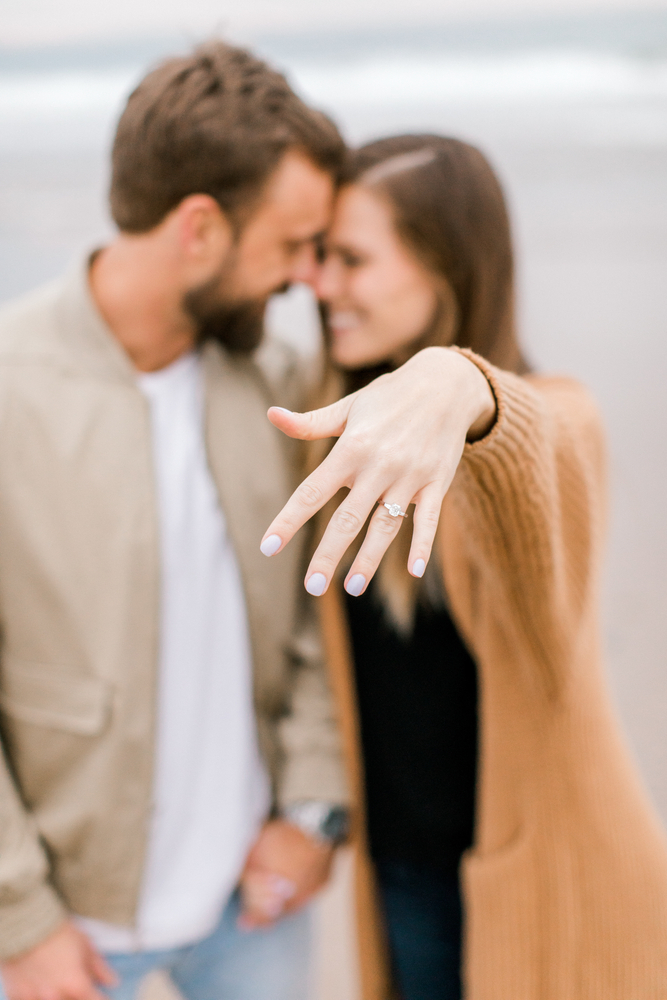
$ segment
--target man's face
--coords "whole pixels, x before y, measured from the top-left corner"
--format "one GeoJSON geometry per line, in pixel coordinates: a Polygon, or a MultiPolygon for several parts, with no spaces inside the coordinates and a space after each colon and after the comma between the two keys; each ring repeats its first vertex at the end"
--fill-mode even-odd
{"type": "Polygon", "coordinates": [[[334,191],[331,177],[299,152],[290,151],[285,155],[269,180],[259,205],[246,223],[232,249],[216,274],[205,284],[191,290],[184,298],[184,308],[196,323],[200,340],[217,339],[232,349],[252,350],[261,340],[264,310],[268,298],[294,282],[312,281],[315,271],[317,242],[326,229],[332,212],[334,191]]]}

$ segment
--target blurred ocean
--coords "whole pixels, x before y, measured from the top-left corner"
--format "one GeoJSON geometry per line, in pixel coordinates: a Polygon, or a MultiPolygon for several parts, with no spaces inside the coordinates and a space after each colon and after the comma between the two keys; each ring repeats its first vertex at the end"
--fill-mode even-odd
{"type": "MultiPolygon", "coordinates": [[[[281,67],[304,96],[337,117],[350,141],[398,131],[431,130],[454,134],[481,145],[499,170],[511,205],[518,247],[520,327],[535,367],[574,373],[591,386],[604,412],[610,437],[612,493],[611,543],[606,576],[605,630],[615,696],[631,739],[663,816],[667,819],[667,518],[667,93],[667,10],[418,27],[410,31],[340,32],[245,39],[281,67]]],[[[0,49],[0,300],[5,300],[60,272],[78,253],[106,239],[111,229],[106,211],[107,157],[114,121],[133,83],[162,55],[189,47],[190,39],[160,38],[44,50],[0,49]]],[[[298,290],[276,305],[270,321],[278,333],[312,349],[316,340],[308,296],[298,290]]]]}

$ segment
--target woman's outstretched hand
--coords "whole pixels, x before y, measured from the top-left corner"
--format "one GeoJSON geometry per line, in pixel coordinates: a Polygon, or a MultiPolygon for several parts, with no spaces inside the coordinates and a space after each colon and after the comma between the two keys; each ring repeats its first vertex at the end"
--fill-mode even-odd
{"type": "MultiPolygon", "coordinates": [[[[318,597],[326,591],[337,565],[379,500],[399,505],[402,512],[415,503],[413,536],[407,567],[413,576],[421,577],[429,559],[439,519],[442,502],[457,469],[466,440],[482,437],[494,423],[497,403],[486,378],[479,367],[458,351],[435,347],[422,350],[395,372],[380,377],[363,389],[327,407],[301,414],[274,407],[267,412],[272,423],[287,435],[305,440],[338,437],[338,441],[318,468],[304,480],[269,527],[260,545],[267,557],[279,552],[302,526],[344,486],[350,491],[333,515],[306,572],[305,585],[308,592],[318,597]]],[[[355,596],[363,592],[404,520],[379,504],[373,516],[365,538],[345,580],[346,590],[355,596]]]]}

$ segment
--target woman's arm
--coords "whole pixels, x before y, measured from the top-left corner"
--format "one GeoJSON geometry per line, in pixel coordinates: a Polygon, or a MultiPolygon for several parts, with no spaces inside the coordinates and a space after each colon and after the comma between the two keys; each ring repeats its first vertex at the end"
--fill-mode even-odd
{"type": "MultiPolygon", "coordinates": [[[[269,556],[279,551],[305,522],[344,486],[350,491],[333,516],[306,572],[306,589],[319,597],[331,581],[336,566],[380,499],[396,504],[405,512],[411,502],[415,504],[413,538],[408,563],[409,571],[421,577],[429,558],[443,499],[458,468],[467,438],[479,438],[495,423],[496,401],[488,379],[465,353],[454,349],[430,348],[423,350],[394,373],[380,377],[365,388],[324,409],[302,414],[271,408],[269,418],[288,435],[308,440],[330,437],[340,438],[320,466],[301,484],[268,529],[262,542],[262,551],[269,556]]],[[[345,581],[355,576],[368,583],[403,520],[380,505],[371,519],[369,529],[345,581]]]]}
{"type": "MultiPolygon", "coordinates": [[[[292,435],[307,438],[342,435],[322,465],[304,481],[266,533],[265,540],[281,532],[281,545],[343,485],[351,491],[334,515],[306,573],[307,582],[319,573],[325,590],[340,559],[379,497],[407,506],[406,496],[417,500],[409,567],[418,576],[420,558],[426,564],[439,520],[442,499],[451,486],[450,502],[456,506],[471,560],[484,575],[500,613],[515,632],[516,646],[528,650],[531,664],[540,663],[544,690],[555,691],[571,661],[579,623],[597,596],[597,577],[606,513],[604,440],[598,411],[584,387],[566,378],[520,377],[498,369],[467,350],[435,348],[424,350],[394,374],[377,380],[361,392],[327,408],[307,414],[270,413],[275,424],[292,435]]],[[[346,584],[358,573],[369,579],[403,520],[378,507],[364,542],[346,578],[346,584]]]]}
{"type": "Polygon", "coordinates": [[[598,574],[606,520],[606,461],[604,439],[598,411],[587,391],[572,379],[539,377],[521,378],[495,368],[477,356],[469,355],[490,380],[498,406],[497,420],[485,439],[466,446],[448,501],[454,506],[470,562],[485,579],[486,592],[494,595],[495,613],[505,624],[516,655],[525,648],[533,672],[537,663],[544,691],[553,695],[567,676],[580,630],[578,626],[598,599],[598,574]]]}

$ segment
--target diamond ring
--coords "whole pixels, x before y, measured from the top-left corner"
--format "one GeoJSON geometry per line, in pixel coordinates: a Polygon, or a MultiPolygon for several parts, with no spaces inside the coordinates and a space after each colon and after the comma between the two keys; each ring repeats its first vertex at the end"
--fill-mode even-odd
{"type": "Polygon", "coordinates": [[[401,516],[407,519],[408,514],[401,509],[400,505],[396,503],[392,503],[381,501],[383,505],[389,512],[392,517],[396,517],[401,516]]]}

